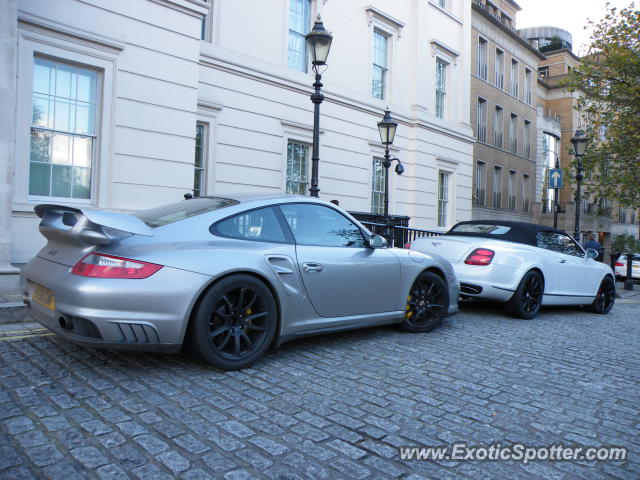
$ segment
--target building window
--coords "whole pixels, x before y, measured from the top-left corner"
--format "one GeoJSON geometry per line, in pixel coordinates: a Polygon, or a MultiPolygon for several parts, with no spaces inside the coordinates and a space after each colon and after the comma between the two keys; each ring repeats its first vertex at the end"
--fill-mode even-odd
{"type": "Polygon", "coordinates": [[[307,195],[309,183],[308,177],[309,163],[309,145],[289,141],[287,147],[286,194],[292,194],[307,195]]]}
{"type": "Polygon", "coordinates": [[[307,72],[307,64],[308,66],[305,38],[310,26],[311,6],[311,0],[290,0],[289,9],[289,23],[288,46],[288,64],[289,68],[303,72],[307,72]]]}
{"type": "Polygon", "coordinates": [[[439,6],[443,8],[446,8],[446,0],[437,0],[438,7],[439,6]]]}
{"type": "Polygon", "coordinates": [[[514,154],[517,154],[518,150],[517,133],[517,115],[512,113],[510,118],[509,133],[509,151],[514,154]]]}
{"type": "Polygon", "coordinates": [[[618,207],[618,211],[619,223],[626,223],[626,209],[622,207],[618,207]]]}
{"type": "Polygon", "coordinates": [[[525,68],[525,100],[527,104],[531,105],[532,103],[532,72],[529,68],[525,68]]]}
{"type": "Polygon", "coordinates": [[[524,124],[524,155],[527,159],[531,159],[531,122],[525,119],[524,124]]]}
{"type": "Polygon", "coordinates": [[[475,204],[478,206],[485,206],[486,189],[485,191],[486,179],[486,166],[485,162],[477,161],[476,163],[475,178],[476,176],[475,195],[475,204]]]}
{"type": "Polygon", "coordinates": [[[516,185],[517,175],[516,171],[510,170],[508,180],[508,208],[511,210],[515,210],[516,206],[516,185]]]}
{"type": "Polygon", "coordinates": [[[437,227],[447,227],[448,223],[449,194],[449,173],[440,171],[438,181],[438,214],[437,227]]]}
{"type": "Polygon", "coordinates": [[[501,208],[502,179],[502,168],[495,165],[493,175],[493,208],[501,208]]]}
{"type": "Polygon", "coordinates": [[[73,64],[35,57],[33,78],[29,186],[29,195],[78,199],[91,199],[91,181],[96,145],[96,117],[98,93],[98,72],[73,64]]]}
{"type": "Polygon", "coordinates": [[[436,62],[436,105],[435,112],[437,117],[443,119],[445,114],[446,79],[447,69],[447,63],[443,60],[437,57],[436,62]]]}
{"type": "Polygon", "coordinates": [[[208,4],[207,6],[208,12],[203,16],[201,20],[200,39],[204,41],[210,41],[210,31],[212,7],[212,0],[202,0],[208,4]]]}
{"type": "Polygon", "coordinates": [[[486,143],[487,117],[487,101],[481,98],[478,98],[477,109],[477,138],[478,142],[486,143]]]}
{"type": "Polygon", "coordinates": [[[518,70],[518,61],[513,59],[512,58],[511,67],[510,90],[511,95],[518,98],[519,91],[518,70]]]}
{"type": "Polygon", "coordinates": [[[386,91],[388,80],[388,36],[376,30],[374,31],[373,46],[373,64],[372,87],[372,95],[377,98],[384,99],[386,95],[386,91]]]}
{"type": "Polygon", "coordinates": [[[204,193],[205,187],[205,167],[206,149],[205,145],[206,139],[206,124],[197,122],[196,127],[195,150],[194,169],[194,180],[193,197],[199,197],[204,193]]]}
{"type": "Polygon", "coordinates": [[[383,159],[374,157],[372,165],[372,176],[371,209],[371,213],[382,215],[384,212],[385,184],[385,178],[387,171],[383,165],[383,159]]]}
{"type": "Polygon", "coordinates": [[[496,87],[500,89],[504,89],[504,52],[499,49],[496,49],[495,64],[495,83],[496,87]]]}
{"type": "Polygon", "coordinates": [[[477,72],[478,76],[484,80],[487,80],[487,74],[488,70],[487,61],[487,57],[488,41],[482,38],[479,38],[478,45],[478,49],[477,56],[478,54],[477,65],[477,72]]]}
{"type": "Polygon", "coordinates": [[[636,222],[636,210],[632,209],[630,211],[629,219],[629,223],[631,224],[635,224],[636,222]]]}
{"type": "Polygon", "coordinates": [[[496,105],[494,115],[494,145],[498,148],[503,148],[503,127],[504,129],[503,121],[504,123],[503,114],[503,108],[496,105]]]}
{"type": "Polygon", "coordinates": [[[530,206],[530,187],[529,185],[530,181],[530,177],[531,176],[524,174],[522,178],[522,210],[525,212],[529,212],[530,206]]]}
{"type": "Polygon", "coordinates": [[[553,212],[553,207],[555,200],[555,190],[549,188],[549,169],[555,168],[555,161],[559,145],[559,140],[555,137],[545,132],[544,131],[542,139],[543,157],[542,186],[542,213],[549,213],[553,212]]]}
{"type": "Polygon", "coordinates": [[[539,67],[538,72],[539,77],[542,79],[547,79],[549,75],[549,67],[547,66],[543,67],[539,67]]]}

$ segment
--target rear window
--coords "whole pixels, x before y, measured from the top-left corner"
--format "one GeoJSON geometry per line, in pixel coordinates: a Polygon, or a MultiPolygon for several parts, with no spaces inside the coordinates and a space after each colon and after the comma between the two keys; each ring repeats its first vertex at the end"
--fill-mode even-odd
{"type": "Polygon", "coordinates": [[[230,199],[215,197],[204,197],[200,198],[195,198],[142,211],[133,214],[151,227],[158,227],[186,219],[191,217],[238,204],[238,201],[230,199]]]}
{"type": "Polygon", "coordinates": [[[449,232],[462,233],[474,233],[479,234],[500,235],[504,235],[512,229],[506,226],[495,224],[486,223],[488,224],[462,224],[454,226],[449,232]]]}

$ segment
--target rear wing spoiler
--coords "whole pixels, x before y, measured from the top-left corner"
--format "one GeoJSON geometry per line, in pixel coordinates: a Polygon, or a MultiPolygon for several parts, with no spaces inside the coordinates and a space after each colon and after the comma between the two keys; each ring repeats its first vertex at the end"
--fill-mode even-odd
{"type": "Polygon", "coordinates": [[[47,238],[53,240],[73,240],[92,245],[107,245],[133,234],[147,236],[154,236],[153,229],[144,223],[141,219],[128,214],[70,207],[61,205],[49,204],[39,204],[34,209],[35,213],[42,219],[39,225],[40,232],[47,238]]]}

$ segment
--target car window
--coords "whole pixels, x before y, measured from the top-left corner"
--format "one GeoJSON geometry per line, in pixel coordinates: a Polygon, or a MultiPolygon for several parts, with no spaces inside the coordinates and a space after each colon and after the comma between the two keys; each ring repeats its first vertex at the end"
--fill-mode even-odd
{"type": "Polygon", "coordinates": [[[270,207],[266,207],[253,210],[236,215],[220,221],[213,225],[210,231],[215,235],[231,238],[246,240],[266,242],[287,243],[287,236],[283,230],[274,210],[270,207]]]}
{"type": "Polygon", "coordinates": [[[536,235],[537,245],[538,247],[564,254],[581,257],[584,257],[584,252],[580,246],[569,236],[561,233],[553,232],[538,232],[536,235]]]}
{"type": "Polygon", "coordinates": [[[182,201],[138,212],[134,214],[149,226],[153,228],[189,218],[190,217],[238,204],[239,202],[231,199],[212,197],[202,197],[182,201]]]}
{"type": "Polygon", "coordinates": [[[509,232],[511,228],[503,225],[493,224],[487,223],[485,224],[459,224],[455,226],[451,229],[451,232],[460,233],[479,233],[495,235],[503,235],[509,232]]]}
{"type": "Polygon", "coordinates": [[[298,203],[300,204],[284,204],[279,207],[291,229],[297,244],[342,247],[365,247],[365,239],[358,226],[334,209],[320,205],[298,203]]]}

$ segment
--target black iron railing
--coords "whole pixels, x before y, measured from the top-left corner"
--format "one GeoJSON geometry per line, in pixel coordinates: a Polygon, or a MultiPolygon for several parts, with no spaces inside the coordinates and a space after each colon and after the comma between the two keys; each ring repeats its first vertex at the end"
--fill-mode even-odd
{"type": "Polygon", "coordinates": [[[385,237],[389,246],[392,246],[402,248],[417,238],[439,236],[444,233],[433,231],[412,228],[403,226],[391,225],[387,225],[383,223],[378,223],[363,221],[360,222],[373,233],[385,237]]]}

